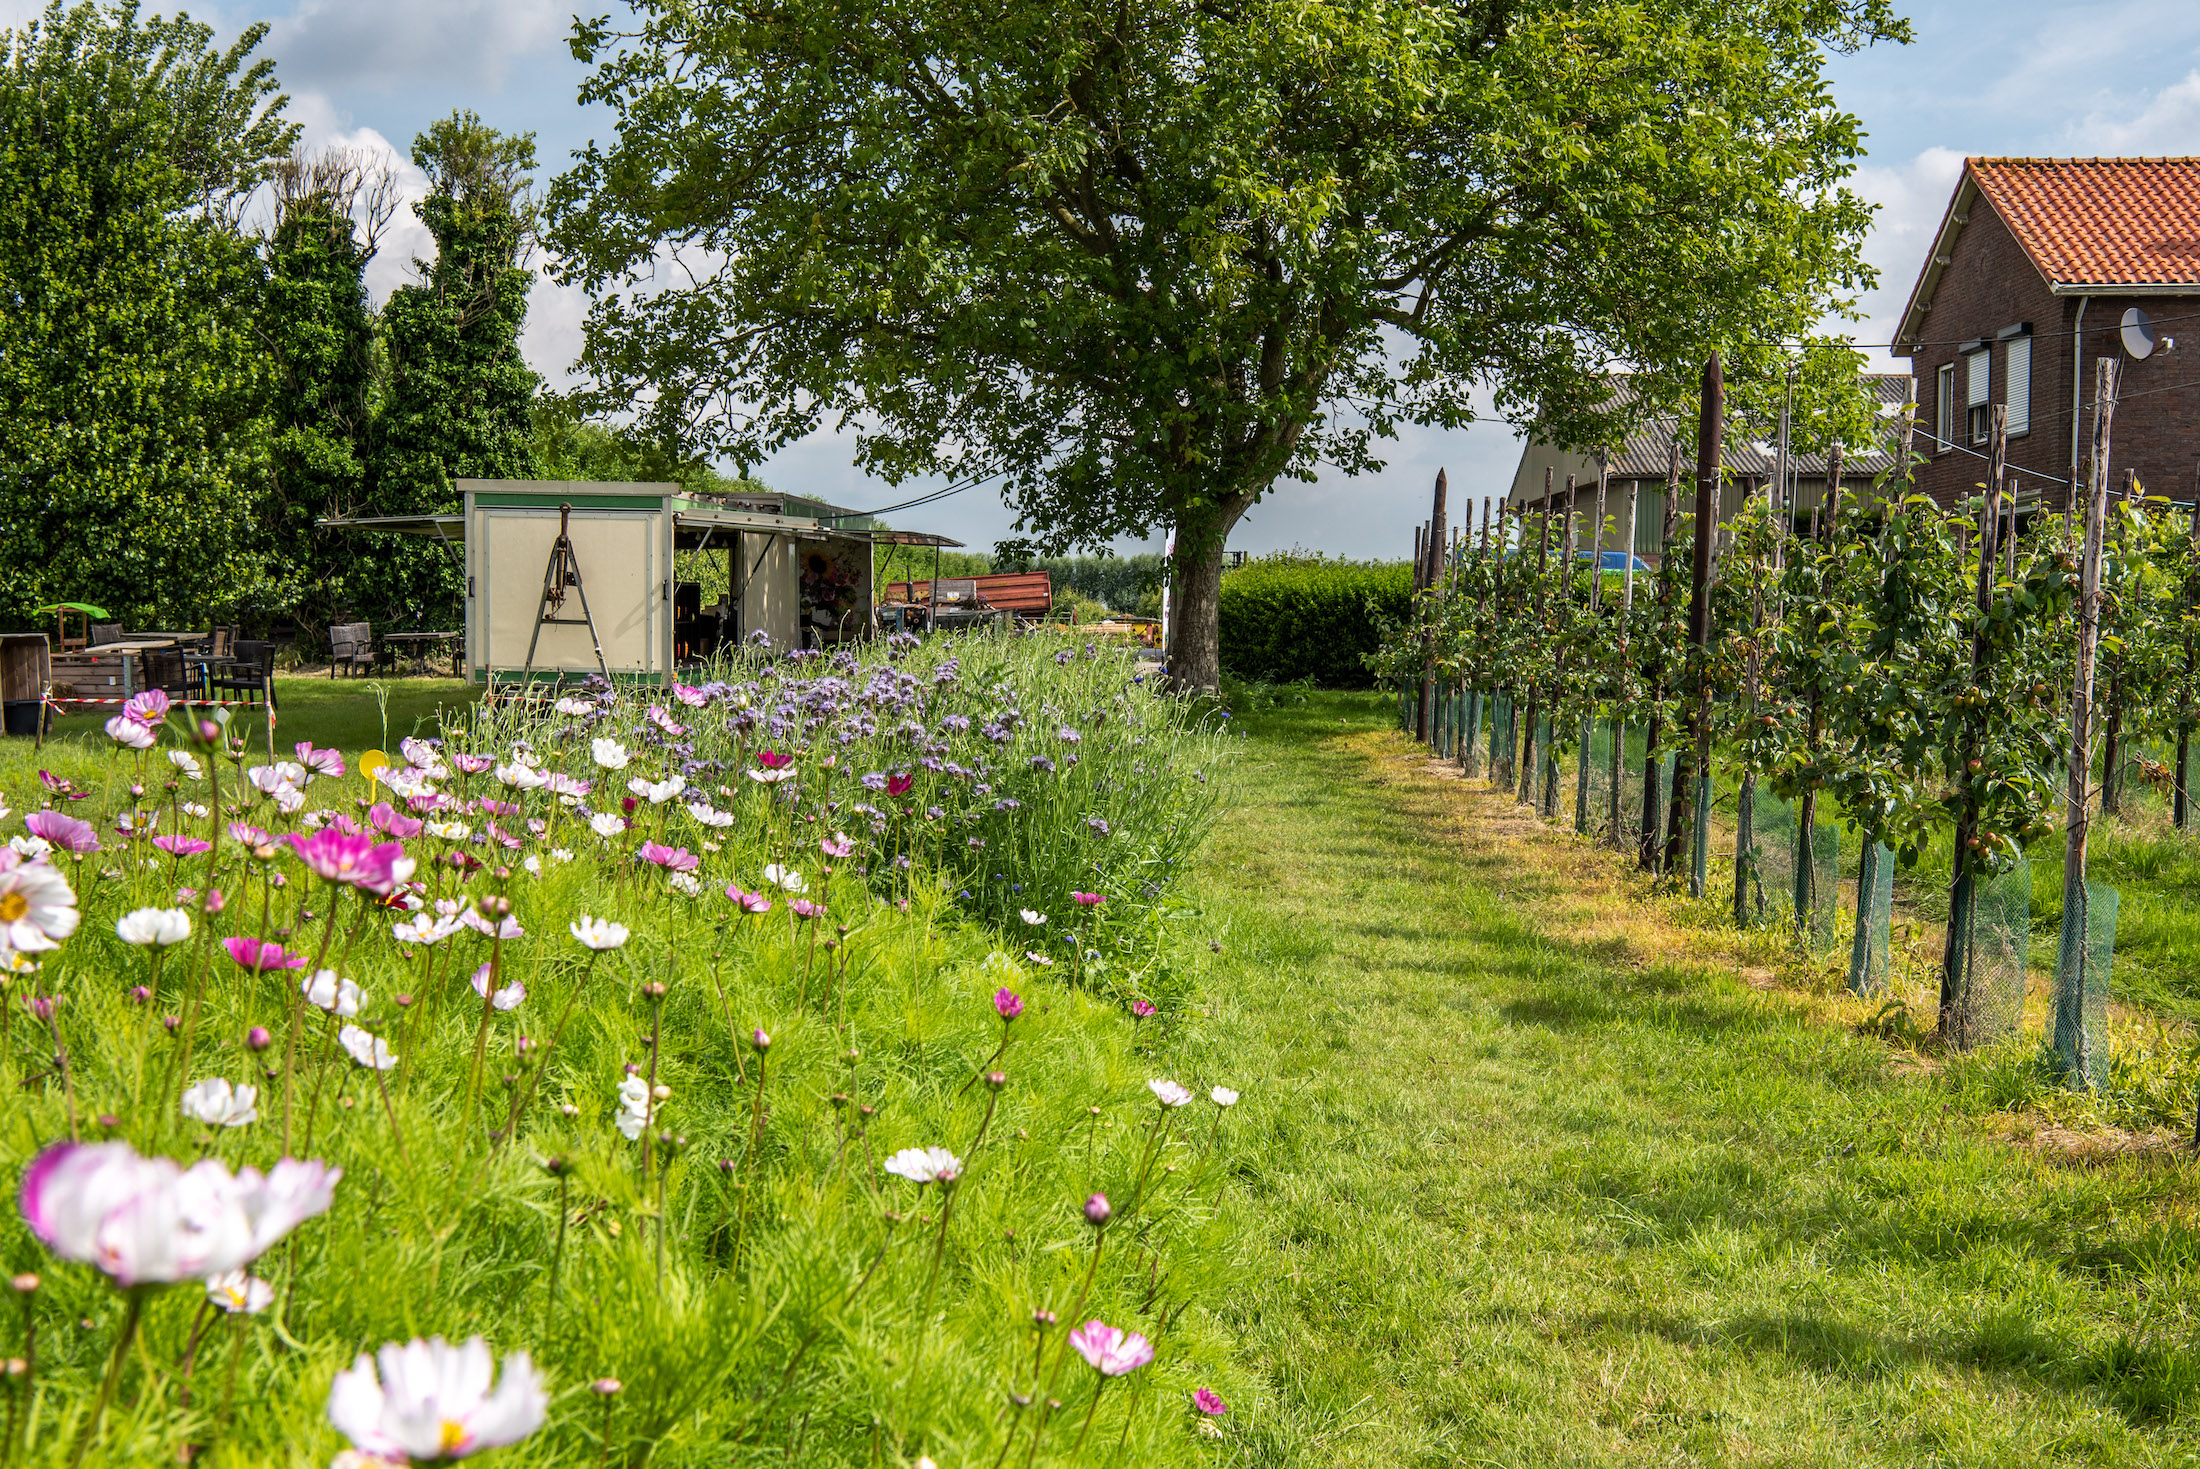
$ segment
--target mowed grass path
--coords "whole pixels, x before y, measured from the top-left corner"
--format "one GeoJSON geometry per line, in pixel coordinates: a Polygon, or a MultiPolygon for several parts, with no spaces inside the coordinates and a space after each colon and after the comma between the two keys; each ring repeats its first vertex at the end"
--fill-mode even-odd
{"type": "Polygon", "coordinates": [[[1471,784],[1434,773],[1373,697],[1330,696],[1252,717],[1229,808],[1201,871],[1207,916],[1222,938],[1198,1067],[1239,1084],[1237,1195],[1255,1243],[1210,1293],[1267,1383],[1226,1420],[1239,1462],[1258,1465],[2169,1464],[2199,1458],[2195,1175],[2162,1155],[2084,1164],[2014,1143],[1991,1098],[1913,1065],[1831,1017],[1841,1004],[1740,978],[1735,941],[1643,889],[1609,858],[1471,784]]]}

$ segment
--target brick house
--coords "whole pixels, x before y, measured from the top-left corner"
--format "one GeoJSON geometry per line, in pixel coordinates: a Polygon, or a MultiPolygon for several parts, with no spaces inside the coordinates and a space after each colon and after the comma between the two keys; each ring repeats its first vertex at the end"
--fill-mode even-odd
{"type": "Polygon", "coordinates": [[[2125,361],[2112,442],[2112,483],[2133,468],[2149,491],[2189,502],[2200,448],[2200,158],[1969,158],[1895,335],[1892,352],[1911,361],[1919,397],[1919,486],[1944,505],[1974,493],[1984,478],[1991,406],[2008,406],[2009,458],[2017,503],[2058,511],[2067,505],[2072,464],[2090,452],[2094,363],[2111,353],[2125,361]],[[2135,312],[2150,321],[2157,344],[2144,359],[2126,351],[2123,326],[2135,312]]]}

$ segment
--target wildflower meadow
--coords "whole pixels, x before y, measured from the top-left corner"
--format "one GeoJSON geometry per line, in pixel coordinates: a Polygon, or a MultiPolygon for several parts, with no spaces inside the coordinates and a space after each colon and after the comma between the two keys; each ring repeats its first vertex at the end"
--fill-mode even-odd
{"type": "Polygon", "coordinates": [[[1243,1385],[1216,1317],[1237,1235],[1218,1197],[1233,1156],[1244,1078],[1187,1074],[1179,1037],[1196,1019],[1198,939],[1178,881],[1212,818],[1224,769],[1223,736],[1116,651],[1052,638],[965,638],[826,657],[748,652],[694,685],[534,688],[365,750],[328,750],[190,716],[147,694],[109,722],[105,749],[68,741],[0,765],[1,1163],[16,1186],[21,1223],[3,1234],[11,1301],[0,1315],[0,1464],[395,1465],[491,1456],[506,1464],[1159,1464],[1212,1457],[1243,1385]]]}

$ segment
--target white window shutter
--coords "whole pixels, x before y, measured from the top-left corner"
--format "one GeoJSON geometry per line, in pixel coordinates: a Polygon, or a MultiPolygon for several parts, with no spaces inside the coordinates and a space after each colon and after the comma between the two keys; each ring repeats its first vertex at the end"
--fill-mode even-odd
{"type": "Polygon", "coordinates": [[[1936,420],[1934,428],[1935,452],[1944,451],[1956,441],[1957,421],[1954,392],[1954,364],[1940,366],[1936,373],[1936,420]]]}
{"type": "Polygon", "coordinates": [[[2005,361],[2005,396],[2007,432],[2013,436],[2028,432],[2029,422],[2032,337],[2019,335],[2007,342],[2005,361]]]}
{"type": "Polygon", "coordinates": [[[1987,406],[1990,402],[1990,370],[1991,354],[1986,351],[1977,351],[1967,355],[1968,378],[1966,406],[1973,408],[1987,406]]]}

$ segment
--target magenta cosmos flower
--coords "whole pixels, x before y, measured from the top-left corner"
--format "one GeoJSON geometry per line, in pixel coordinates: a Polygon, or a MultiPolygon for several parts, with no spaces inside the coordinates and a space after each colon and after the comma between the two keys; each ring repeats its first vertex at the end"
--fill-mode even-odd
{"type": "Polygon", "coordinates": [[[820,841],[820,848],[824,855],[834,858],[845,858],[853,852],[854,848],[853,844],[845,834],[837,832],[830,837],[820,841]]]}
{"type": "Polygon", "coordinates": [[[757,914],[769,912],[773,904],[762,892],[747,892],[739,888],[737,884],[729,884],[725,890],[726,896],[747,912],[757,914]]]}
{"type": "Polygon", "coordinates": [[[889,775],[885,789],[889,795],[898,797],[907,794],[914,786],[914,776],[905,772],[889,775]]]}
{"type": "Polygon", "coordinates": [[[672,848],[656,842],[645,842],[638,854],[642,861],[675,872],[693,872],[699,867],[700,858],[684,848],[672,848]]]}
{"type": "Polygon", "coordinates": [[[1019,1018],[1024,1009],[1024,1001],[1012,991],[1004,987],[996,992],[994,1002],[997,1012],[1005,1022],[1019,1018]]]}
{"type": "Polygon", "coordinates": [[[1074,891],[1071,895],[1074,902],[1082,907],[1095,907],[1107,901],[1104,895],[1074,891]]]}
{"type": "Polygon", "coordinates": [[[368,811],[370,822],[376,830],[390,837],[401,840],[417,836],[422,829],[422,821],[405,815],[397,811],[389,802],[376,802],[368,811]]]}
{"type": "Polygon", "coordinates": [[[318,1161],[280,1160],[266,1176],[249,1167],[233,1177],[221,1163],[208,1158],[186,1169],[167,1158],[142,1158],[125,1142],[95,1144],[58,1143],[40,1154],[25,1173],[19,1197],[22,1214],[34,1234],[60,1258],[93,1265],[123,1287],[213,1277],[249,1264],[303,1222],[328,1210],[343,1170],[318,1161]]]}
{"type": "Polygon", "coordinates": [[[161,723],[168,714],[171,703],[169,696],[161,689],[149,689],[136,694],[125,703],[123,713],[125,717],[147,726],[161,723]]]}
{"type": "Polygon", "coordinates": [[[304,955],[290,953],[279,944],[245,936],[223,939],[223,946],[235,962],[257,974],[303,968],[308,961],[304,955]]]}
{"type": "Polygon", "coordinates": [[[417,863],[404,855],[402,846],[397,842],[377,843],[371,835],[347,834],[329,826],[304,839],[294,834],[283,838],[315,874],[332,882],[356,886],[375,895],[387,895],[400,883],[410,879],[417,863]]]}
{"type": "Polygon", "coordinates": [[[452,763],[462,772],[468,774],[477,774],[490,770],[494,764],[493,757],[455,752],[451,756],[452,763]]]}
{"type": "Polygon", "coordinates": [[[179,834],[168,834],[153,837],[153,846],[178,858],[201,854],[211,849],[211,844],[207,841],[179,834]]]}
{"type": "Polygon", "coordinates": [[[757,757],[759,765],[768,770],[777,770],[792,766],[794,756],[768,749],[760,752],[757,757]]]}
{"type": "Polygon", "coordinates": [[[1096,1370],[1106,1377],[1123,1376],[1152,1361],[1156,1352],[1148,1339],[1138,1333],[1128,1333],[1095,1319],[1069,1333],[1069,1344],[1096,1370]]]}
{"type": "Polygon", "coordinates": [[[1211,1416],[1221,1416],[1228,1411],[1227,1404],[1212,1390],[1202,1387],[1193,1395],[1193,1405],[1199,1413],[1211,1416]]]}
{"type": "Polygon", "coordinates": [[[26,815],[25,826],[28,831],[58,849],[75,854],[91,854],[100,850],[95,829],[91,824],[56,811],[42,810],[26,815]]]}

